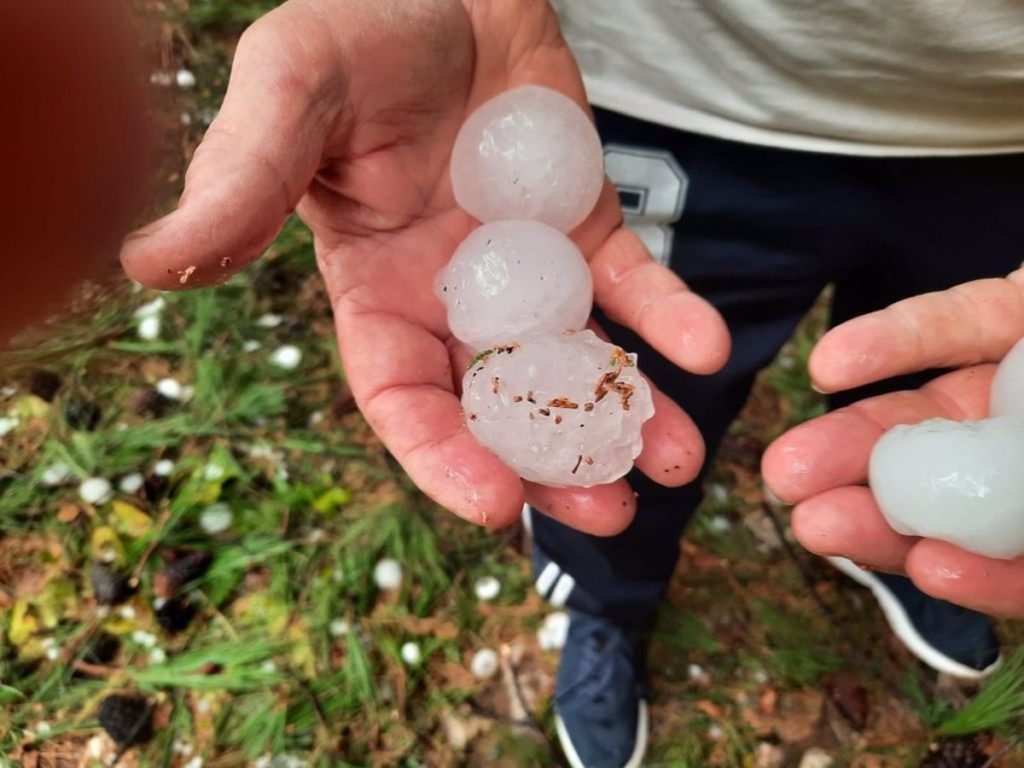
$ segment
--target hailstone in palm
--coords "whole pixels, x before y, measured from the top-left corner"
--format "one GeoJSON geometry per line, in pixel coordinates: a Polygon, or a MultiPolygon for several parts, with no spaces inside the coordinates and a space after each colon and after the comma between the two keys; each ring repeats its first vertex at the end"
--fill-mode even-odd
{"type": "Polygon", "coordinates": [[[576,245],[561,232],[543,223],[532,221],[498,221],[479,227],[459,246],[448,265],[439,272],[436,282],[436,294],[447,307],[449,328],[456,337],[478,351],[497,345],[520,341],[530,336],[555,334],[584,328],[592,309],[592,279],[588,265],[576,245]]]}
{"type": "Polygon", "coordinates": [[[642,449],[642,426],[654,413],[650,388],[635,366],[635,358],[587,330],[533,338],[486,353],[472,364],[464,377],[462,403],[470,433],[524,479],[551,486],[590,486],[611,482],[625,475],[642,449]]]}
{"type": "Polygon", "coordinates": [[[1024,554],[1024,421],[1015,417],[1002,417],[973,422],[956,422],[944,419],[933,419],[912,425],[902,425],[889,430],[876,444],[870,459],[870,486],[883,514],[893,529],[902,534],[940,539],[981,555],[997,558],[1011,558],[1024,554]]]}
{"type": "Polygon", "coordinates": [[[450,166],[454,197],[459,206],[479,220],[485,222],[508,219],[528,219],[543,222],[565,232],[571,231],[587,217],[596,204],[604,182],[602,145],[592,122],[580,106],[559,92],[535,85],[525,85],[507,91],[489,100],[473,112],[460,129],[452,151],[450,166]]]}
{"type": "Polygon", "coordinates": [[[1016,416],[1024,419],[1024,340],[1021,340],[1013,347],[1000,364],[992,382],[990,398],[990,414],[995,417],[1004,416],[1016,416]]]}

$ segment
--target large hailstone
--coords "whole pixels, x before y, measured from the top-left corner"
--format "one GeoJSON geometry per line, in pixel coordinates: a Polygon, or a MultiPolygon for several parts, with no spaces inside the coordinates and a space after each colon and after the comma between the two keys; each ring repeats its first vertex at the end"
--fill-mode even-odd
{"type": "Polygon", "coordinates": [[[990,398],[990,416],[1015,416],[1024,418],[1024,340],[1021,340],[1013,347],[1000,364],[992,382],[990,398]]]}
{"type": "Polygon", "coordinates": [[[575,102],[558,92],[544,87],[529,85],[507,91],[489,100],[470,115],[457,135],[451,157],[451,177],[457,205],[482,222],[510,219],[526,219],[544,222],[564,232],[571,231],[587,217],[596,204],[604,182],[602,144],[590,119],[575,102]]]}
{"type": "Polygon", "coordinates": [[[585,328],[592,306],[593,285],[589,267],[576,245],[561,232],[545,224],[532,221],[500,221],[480,226],[459,246],[448,265],[439,272],[436,282],[436,293],[448,309],[448,324],[454,335],[478,351],[496,345],[512,343],[533,335],[552,335],[585,328]]]}
{"type": "Polygon", "coordinates": [[[898,426],[884,434],[872,452],[870,463],[870,485],[881,510],[892,528],[902,534],[940,539],[981,555],[997,558],[1012,558],[1024,553],[1024,420],[1012,417],[960,423],[942,419],[933,419],[918,424],[898,426]]]}
{"type": "Polygon", "coordinates": [[[591,486],[610,482],[627,474],[642,448],[641,427],[654,413],[650,390],[635,366],[635,358],[589,331],[529,339],[520,344],[497,348],[471,365],[464,378],[462,403],[470,432],[524,479],[552,486],[591,486]]]}

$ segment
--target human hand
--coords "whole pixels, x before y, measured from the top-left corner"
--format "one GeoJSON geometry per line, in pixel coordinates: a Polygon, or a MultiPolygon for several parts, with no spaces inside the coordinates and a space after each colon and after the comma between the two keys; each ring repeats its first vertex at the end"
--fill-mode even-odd
{"type": "Polygon", "coordinates": [[[807,549],[822,555],[841,555],[866,566],[907,575],[927,594],[994,615],[1024,618],[1024,559],[997,560],[970,553],[943,541],[899,535],[888,526],[866,485],[869,455],[876,441],[892,426],[937,417],[959,420],[987,418],[994,366],[1024,334],[1024,272],[1018,271],[1004,279],[983,280],[900,302],[884,310],[852,320],[828,332],[813,351],[808,367],[816,387],[826,392],[841,391],[905,373],[937,368],[959,368],[914,391],[898,392],[871,398],[802,424],[780,437],[765,453],[762,468],[767,486],[781,499],[794,505],[792,525],[795,536],[807,549]]]}
{"type": "MultiPolygon", "coordinates": [[[[518,518],[525,488],[514,472],[476,442],[465,427],[456,391],[462,370],[452,359],[461,353],[447,328],[444,309],[431,290],[435,274],[476,223],[453,202],[448,175],[448,156],[460,125],[477,105],[508,88],[529,82],[557,89],[586,106],[578,70],[546,2],[522,0],[387,2],[362,3],[355,0],[291,0],[253,25],[240,40],[224,105],[194,156],[177,210],[130,237],[121,256],[128,275],[152,287],[167,289],[217,284],[261,255],[294,207],[313,231],[320,268],[331,297],[346,376],[364,416],[417,485],[440,504],[470,521],[498,527],[518,518]]],[[[696,373],[713,373],[728,357],[729,341],[725,325],[711,306],[691,293],[673,273],[653,262],[637,238],[622,228],[616,192],[608,184],[594,212],[573,235],[592,266],[596,302],[612,320],[632,328],[673,362],[696,373]]],[[[639,468],[662,484],[681,485],[695,478],[703,459],[703,443],[693,423],[673,402],[655,392],[656,416],[645,425],[639,468]]],[[[625,481],[587,489],[554,489],[527,484],[525,492],[533,506],[567,524],[597,534],[612,534],[626,527],[635,510],[635,498],[625,481]]]]}

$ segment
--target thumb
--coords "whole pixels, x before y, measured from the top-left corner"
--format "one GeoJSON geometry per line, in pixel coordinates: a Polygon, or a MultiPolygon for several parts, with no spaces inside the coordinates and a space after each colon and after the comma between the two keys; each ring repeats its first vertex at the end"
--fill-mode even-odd
{"type": "Polygon", "coordinates": [[[223,107],[196,151],[186,175],[184,192],[173,212],[129,235],[122,246],[121,261],[129,277],[156,289],[177,289],[220,283],[259,257],[273,240],[315,175],[326,139],[344,101],[344,83],[330,39],[319,24],[303,17],[304,7],[288,3],[252,25],[240,38],[223,107]]]}

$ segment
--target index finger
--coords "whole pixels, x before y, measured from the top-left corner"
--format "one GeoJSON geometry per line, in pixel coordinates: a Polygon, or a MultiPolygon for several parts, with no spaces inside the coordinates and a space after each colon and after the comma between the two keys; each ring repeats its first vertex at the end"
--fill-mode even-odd
{"type": "Polygon", "coordinates": [[[837,392],[910,372],[999,361],[1024,334],[1024,282],[1018,273],[1007,279],[988,279],[971,282],[945,291],[926,294],[898,302],[885,309],[848,321],[827,333],[812,352],[808,366],[815,386],[823,392],[837,392]]]}

